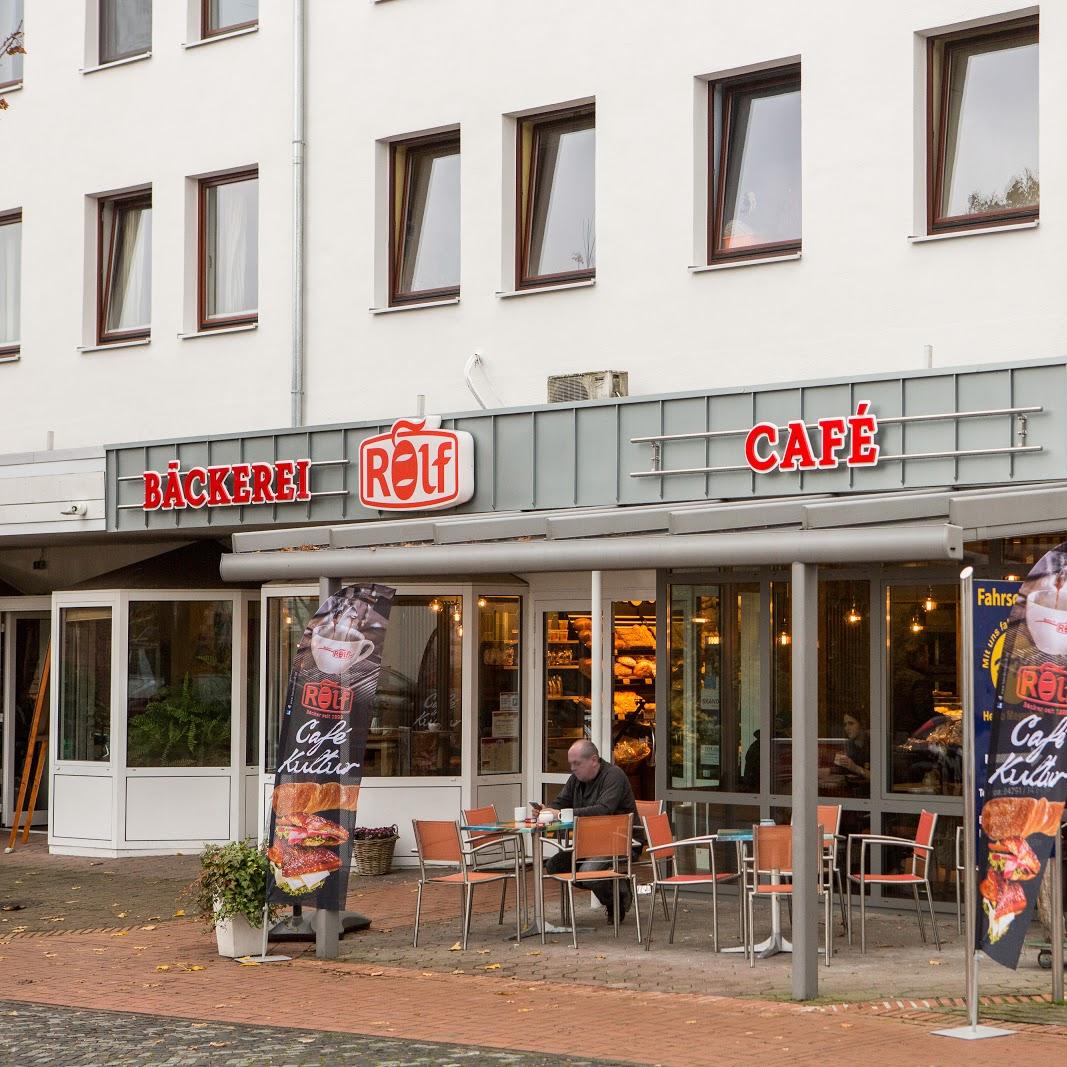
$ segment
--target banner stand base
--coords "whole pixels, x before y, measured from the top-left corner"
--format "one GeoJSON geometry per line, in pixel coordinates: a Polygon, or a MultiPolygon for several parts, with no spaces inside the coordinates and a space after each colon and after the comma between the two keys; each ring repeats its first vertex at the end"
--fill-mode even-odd
{"type": "MultiPolygon", "coordinates": [[[[313,942],[317,938],[310,917],[306,914],[288,916],[282,919],[271,928],[268,939],[272,942],[298,942],[302,941],[313,942]]],[[[341,934],[369,929],[372,920],[357,912],[346,911],[341,914],[341,934]]]]}
{"type": "Polygon", "coordinates": [[[282,955],[251,955],[253,956],[234,957],[234,961],[245,966],[274,963],[291,961],[293,957],[282,955]]]}
{"type": "Polygon", "coordinates": [[[958,1027],[934,1031],[932,1032],[934,1036],[941,1036],[967,1040],[977,1040],[1015,1035],[1018,1031],[982,1025],[971,1026],[967,1025],[958,1027]]]}

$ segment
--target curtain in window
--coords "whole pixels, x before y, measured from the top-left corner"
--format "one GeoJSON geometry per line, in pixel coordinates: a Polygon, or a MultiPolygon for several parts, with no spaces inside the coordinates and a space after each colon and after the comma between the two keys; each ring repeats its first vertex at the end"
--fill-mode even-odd
{"type": "MultiPolygon", "coordinates": [[[[23,0],[0,0],[0,41],[4,40],[23,24],[23,0]]],[[[22,54],[11,56],[6,54],[0,55],[0,84],[7,84],[20,81],[23,75],[23,58],[22,54]]]]}
{"type": "Polygon", "coordinates": [[[137,55],[151,49],[152,0],[100,0],[99,17],[99,62],[104,63],[128,56],[137,55]]]}
{"type": "Polygon", "coordinates": [[[107,248],[103,262],[105,273],[104,281],[107,298],[103,329],[108,333],[147,329],[151,323],[151,205],[143,203],[109,205],[105,214],[105,233],[114,246],[107,248]]]}
{"type": "Polygon", "coordinates": [[[10,346],[18,343],[20,336],[20,294],[21,220],[0,226],[0,347],[10,346]]]}
{"type": "Polygon", "coordinates": [[[207,225],[208,257],[207,314],[209,318],[255,313],[258,306],[258,179],[254,178],[211,187],[208,191],[208,214],[207,225]]]}

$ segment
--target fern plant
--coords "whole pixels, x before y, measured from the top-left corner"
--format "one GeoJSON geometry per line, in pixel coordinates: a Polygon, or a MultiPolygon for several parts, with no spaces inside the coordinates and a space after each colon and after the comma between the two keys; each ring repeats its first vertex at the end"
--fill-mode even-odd
{"type": "Polygon", "coordinates": [[[228,766],[230,762],[230,714],[227,702],[200,698],[193,690],[190,677],[187,673],[180,688],[170,687],[163,688],[150,698],[142,712],[130,720],[128,728],[128,766],[228,766]]]}

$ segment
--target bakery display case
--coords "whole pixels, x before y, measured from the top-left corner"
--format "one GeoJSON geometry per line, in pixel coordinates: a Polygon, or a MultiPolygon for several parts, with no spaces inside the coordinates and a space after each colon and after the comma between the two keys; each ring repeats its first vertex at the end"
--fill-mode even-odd
{"type": "Polygon", "coordinates": [[[591,738],[591,674],[592,670],[591,645],[591,615],[587,612],[549,611],[544,613],[543,699],[544,703],[543,773],[569,774],[567,751],[575,741],[591,738]]]}
{"type": "Polygon", "coordinates": [[[612,761],[628,774],[636,799],[655,799],[655,754],[656,610],[654,601],[620,601],[612,605],[612,761]]]}

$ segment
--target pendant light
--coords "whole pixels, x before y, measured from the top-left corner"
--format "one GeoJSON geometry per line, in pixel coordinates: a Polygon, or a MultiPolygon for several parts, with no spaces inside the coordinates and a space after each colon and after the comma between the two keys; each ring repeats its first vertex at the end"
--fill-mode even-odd
{"type": "Polygon", "coordinates": [[[858,625],[862,620],[862,616],[857,607],[854,600],[844,619],[849,625],[858,625]]]}
{"type": "Polygon", "coordinates": [[[927,595],[926,596],[922,603],[922,607],[925,612],[931,612],[937,610],[938,604],[932,592],[932,587],[928,587],[927,595]]]}
{"type": "Polygon", "coordinates": [[[918,610],[912,617],[908,627],[913,634],[920,634],[925,628],[925,624],[921,618],[918,610]]]}

